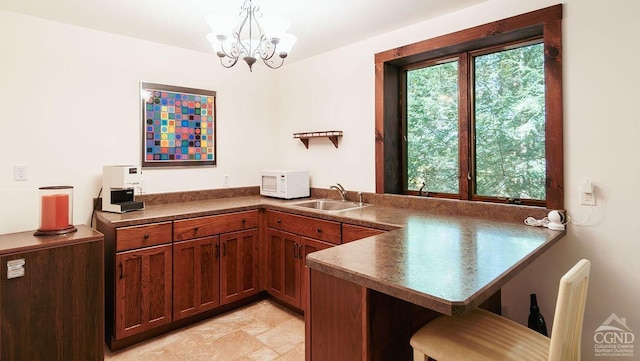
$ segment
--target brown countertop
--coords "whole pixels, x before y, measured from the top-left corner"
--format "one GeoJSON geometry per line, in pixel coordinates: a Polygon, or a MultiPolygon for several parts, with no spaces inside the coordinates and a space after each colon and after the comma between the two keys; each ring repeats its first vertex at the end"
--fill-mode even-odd
{"type": "Polygon", "coordinates": [[[145,210],[121,214],[97,212],[96,218],[117,227],[133,225],[262,208],[285,211],[326,219],[389,230],[390,232],[313,253],[307,257],[307,266],[366,287],[449,315],[464,313],[484,302],[524,268],[567,233],[515,223],[502,222],[464,216],[446,216],[420,211],[372,205],[364,208],[342,212],[329,213],[296,207],[291,205],[302,200],[287,201],[256,196],[204,200],[147,206],[145,210]]]}
{"type": "Polygon", "coordinates": [[[564,236],[565,232],[553,231],[529,226],[468,218],[416,215],[409,218],[402,229],[310,254],[307,258],[307,266],[311,268],[424,307],[449,315],[466,313],[486,300],[547,249],[564,236]]]}
{"type": "Polygon", "coordinates": [[[85,225],[78,225],[76,232],[69,233],[61,235],[47,236],[34,236],[34,231],[29,231],[0,235],[0,255],[12,253],[22,252],[51,247],[61,246],[78,243],[92,241],[103,237],[103,234],[85,225]]]}

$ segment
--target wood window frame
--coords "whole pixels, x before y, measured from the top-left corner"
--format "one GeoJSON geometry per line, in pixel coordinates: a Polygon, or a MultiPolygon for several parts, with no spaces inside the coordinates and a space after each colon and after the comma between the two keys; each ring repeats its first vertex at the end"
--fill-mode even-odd
{"type": "MultiPolygon", "coordinates": [[[[549,7],[419,42],[375,54],[375,113],[376,193],[402,193],[404,186],[404,177],[400,175],[403,169],[402,114],[401,84],[403,77],[403,69],[410,65],[435,59],[538,37],[542,37],[544,43],[545,97],[545,111],[546,201],[543,205],[550,209],[564,209],[563,132],[562,63],[562,35],[561,30],[562,4],[549,7]]],[[[468,100],[471,94],[460,91],[459,115],[461,119],[459,141],[459,152],[466,161],[461,161],[459,177],[460,190],[459,199],[472,200],[472,191],[466,178],[471,172],[469,141],[471,133],[469,122],[471,111],[468,100]]],[[[468,59],[459,66],[470,67],[468,59]]]]}

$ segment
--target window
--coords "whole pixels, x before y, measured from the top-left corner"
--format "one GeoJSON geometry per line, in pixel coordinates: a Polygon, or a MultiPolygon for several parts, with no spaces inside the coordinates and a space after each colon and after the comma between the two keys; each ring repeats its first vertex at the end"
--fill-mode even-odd
{"type": "Polygon", "coordinates": [[[453,60],[442,63],[430,64],[426,66],[407,70],[405,74],[406,107],[404,109],[405,130],[406,163],[402,173],[406,173],[407,181],[404,188],[405,193],[417,191],[457,194],[459,189],[458,182],[459,169],[458,164],[459,153],[458,140],[458,60],[453,60]]]}
{"type": "Polygon", "coordinates": [[[563,209],[562,110],[560,39],[561,5],[552,7],[400,48],[376,54],[376,187],[378,193],[420,195],[478,201],[503,202],[543,206],[554,209],[563,209]]]}

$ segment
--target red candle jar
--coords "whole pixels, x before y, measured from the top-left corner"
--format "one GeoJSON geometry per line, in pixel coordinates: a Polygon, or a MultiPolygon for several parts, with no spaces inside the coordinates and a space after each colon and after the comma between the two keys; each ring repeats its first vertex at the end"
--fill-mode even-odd
{"type": "Polygon", "coordinates": [[[55,235],[73,232],[77,230],[73,225],[73,187],[69,186],[51,186],[47,187],[40,187],[40,226],[34,235],[55,235]]]}

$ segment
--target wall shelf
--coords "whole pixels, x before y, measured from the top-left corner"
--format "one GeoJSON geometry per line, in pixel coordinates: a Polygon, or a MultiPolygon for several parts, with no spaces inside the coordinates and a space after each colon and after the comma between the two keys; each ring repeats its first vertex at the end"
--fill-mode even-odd
{"type": "Polygon", "coordinates": [[[308,150],[309,144],[309,138],[319,138],[323,137],[328,138],[333,143],[336,148],[338,148],[338,141],[339,137],[342,137],[343,133],[342,131],[318,131],[320,132],[315,132],[293,133],[293,137],[301,140],[301,141],[305,146],[308,150]]]}

